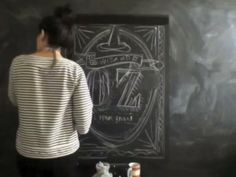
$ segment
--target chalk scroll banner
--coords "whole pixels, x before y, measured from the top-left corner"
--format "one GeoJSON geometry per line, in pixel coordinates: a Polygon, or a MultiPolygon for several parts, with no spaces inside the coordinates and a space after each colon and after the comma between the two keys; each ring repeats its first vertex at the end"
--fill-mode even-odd
{"type": "Polygon", "coordinates": [[[88,16],[84,15],[77,17],[77,24],[74,28],[74,33],[75,45],[73,53],[74,60],[81,65],[86,74],[88,84],[94,105],[93,120],[92,127],[89,135],[80,137],[81,143],[81,147],[79,153],[81,158],[89,159],[117,157],[134,158],[161,159],[165,158],[166,137],[165,128],[167,112],[167,95],[166,91],[167,85],[167,52],[168,30],[168,17],[164,16],[152,17],[111,16],[88,16]]]}

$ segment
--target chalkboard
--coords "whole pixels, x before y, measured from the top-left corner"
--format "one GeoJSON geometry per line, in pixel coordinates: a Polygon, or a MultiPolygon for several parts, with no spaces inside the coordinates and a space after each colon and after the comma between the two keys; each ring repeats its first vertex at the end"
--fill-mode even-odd
{"type": "Polygon", "coordinates": [[[110,15],[91,16],[81,15],[77,17],[74,32],[75,45],[73,53],[73,59],[82,66],[87,76],[87,80],[94,106],[92,127],[89,135],[80,137],[81,145],[79,152],[79,158],[90,159],[120,157],[130,158],[153,159],[164,159],[166,147],[166,135],[167,99],[167,63],[168,57],[167,53],[168,43],[168,16],[149,16],[144,17],[138,16],[108,16],[110,15]]]}
{"type": "MultiPolygon", "coordinates": [[[[228,0],[223,1],[215,0],[198,1],[194,0],[165,1],[161,0],[149,1],[139,0],[111,1],[103,0],[99,1],[57,0],[35,2],[27,0],[18,1],[0,0],[0,7],[1,13],[0,50],[1,57],[0,62],[0,133],[1,139],[0,176],[14,177],[18,176],[15,165],[15,137],[17,125],[17,110],[9,103],[7,95],[8,70],[14,55],[33,53],[35,49],[35,40],[38,22],[46,15],[50,15],[55,7],[70,2],[74,10],[74,14],[104,14],[103,18],[93,15],[93,18],[82,17],[78,18],[78,23],[87,26],[91,24],[107,24],[144,25],[151,26],[167,24],[165,18],[155,18],[159,14],[168,14],[169,20],[169,53],[167,70],[169,87],[168,92],[169,108],[169,114],[165,116],[165,151],[164,159],[136,159],[142,166],[142,177],[236,177],[236,160],[236,103],[236,96],[235,92],[236,84],[236,62],[235,58],[236,54],[235,36],[236,30],[236,1],[228,0]],[[107,14],[116,14],[137,15],[137,18],[112,18],[107,14]],[[143,15],[151,15],[155,17],[142,18],[143,15]]],[[[95,168],[92,157],[106,157],[107,154],[99,155],[100,152],[93,152],[97,155],[89,155],[87,151],[96,145],[103,147],[108,147],[102,144],[103,141],[95,137],[91,131],[89,135],[80,136],[82,152],[81,156],[90,158],[87,162],[91,165],[81,165],[82,161],[78,155],[78,162],[83,177],[91,177],[95,168]],[[86,137],[95,145],[86,149],[86,137]]],[[[133,151],[132,147],[139,146],[138,143],[117,148],[133,151]]],[[[109,163],[117,162],[117,156],[113,156],[109,163]]],[[[129,162],[135,158],[128,158],[120,160],[129,162]]],[[[82,49],[77,48],[76,53],[81,54],[82,49]]],[[[143,40],[142,35],[137,35],[143,40]]],[[[95,158],[95,162],[100,161],[95,158]]]]}

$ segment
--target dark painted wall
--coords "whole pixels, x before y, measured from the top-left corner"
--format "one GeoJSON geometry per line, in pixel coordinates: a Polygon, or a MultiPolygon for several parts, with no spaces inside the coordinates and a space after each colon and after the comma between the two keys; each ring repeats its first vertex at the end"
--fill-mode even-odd
{"type": "Polygon", "coordinates": [[[169,142],[168,161],[154,164],[148,168],[149,164],[142,164],[147,170],[144,177],[162,176],[167,177],[236,177],[236,78],[236,32],[236,1],[226,0],[181,0],[177,1],[171,0],[162,1],[158,0],[126,0],[115,1],[99,0],[95,1],[87,0],[82,1],[76,0],[66,1],[62,0],[44,1],[33,1],[1,0],[0,5],[0,107],[0,136],[1,140],[0,153],[0,177],[13,177],[17,176],[14,163],[15,153],[14,149],[15,131],[17,124],[17,112],[9,103],[7,97],[7,85],[8,69],[12,58],[16,55],[33,51],[34,47],[34,40],[37,24],[40,18],[46,14],[50,13],[53,7],[70,1],[76,13],[103,14],[168,14],[170,18],[170,57],[169,62],[170,66],[169,81],[170,86],[169,97],[169,105],[168,132],[169,142]]]}

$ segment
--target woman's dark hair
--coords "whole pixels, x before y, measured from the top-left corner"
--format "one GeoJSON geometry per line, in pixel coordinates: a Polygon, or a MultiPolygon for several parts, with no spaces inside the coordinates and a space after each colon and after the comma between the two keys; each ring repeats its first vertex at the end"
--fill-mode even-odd
{"type": "Polygon", "coordinates": [[[44,17],[39,24],[38,28],[40,33],[43,29],[46,34],[47,34],[49,47],[55,49],[59,48],[64,49],[69,49],[73,47],[74,42],[73,29],[73,25],[74,21],[72,16],[71,15],[72,10],[71,9],[69,5],[68,4],[63,6],[57,7],[54,11],[54,15],[50,16],[44,17]]]}

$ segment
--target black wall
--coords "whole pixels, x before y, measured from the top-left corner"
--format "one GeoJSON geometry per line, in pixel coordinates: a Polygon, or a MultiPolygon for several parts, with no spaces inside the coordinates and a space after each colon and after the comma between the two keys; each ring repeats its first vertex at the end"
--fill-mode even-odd
{"type": "Polygon", "coordinates": [[[236,82],[235,78],[236,74],[236,49],[235,37],[236,31],[236,2],[229,0],[222,1],[218,0],[213,1],[191,0],[168,0],[164,1],[158,0],[146,0],[108,1],[104,0],[94,1],[89,0],[79,1],[65,1],[61,0],[43,1],[31,1],[1,0],[0,5],[0,107],[0,136],[1,140],[0,153],[0,177],[13,177],[17,176],[14,163],[15,157],[14,143],[15,139],[15,131],[17,124],[17,110],[10,105],[7,98],[7,90],[8,68],[13,57],[21,53],[28,53],[33,51],[35,47],[35,35],[37,28],[37,24],[41,17],[50,13],[55,6],[69,2],[73,5],[75,13],[102,14],[129,14],[146,15],[165,14],[170,16],[170,47],[169,70],[169,92],[168,143],[168,157],[166,161],[154,163],[146,163],[142,164],[145,170],[146,177],[155,177],[159,176],[168,177],[231,177],[236,176],[236,120],[235,116],[236,110],[236,82]]]}

